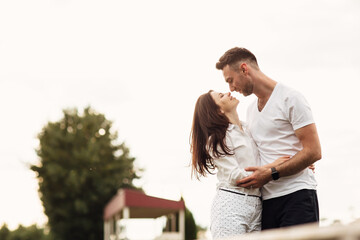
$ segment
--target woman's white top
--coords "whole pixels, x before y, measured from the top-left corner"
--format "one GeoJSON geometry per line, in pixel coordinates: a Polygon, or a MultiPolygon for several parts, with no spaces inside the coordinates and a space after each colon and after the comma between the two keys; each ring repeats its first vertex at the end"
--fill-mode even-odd
{"type": "MultiPolygon", "coordinates": [[[[236,181],[242,178],[249,176],[253,172],[248,172],[243,169],[251,166],[259,166],[259,160],[257,148],[253,140],[249,136],[247,132],[246,124],[242,123],[243,132],[238,126],[233,124],[229,124],[226,134],[225,141],[226,146],[230,149],[233,155],[226,155],[218,158],[214,157],[214,163],[216,167],[217,171],[217,175],[218,181],[217,188],[223,188],[232,189],[248,194],[259,196],[262,196],[258,188],[252,189],[248,189],[236,186],[236,181]]],[[[221,153],[221,148],[219,150],[221,153]]]]}

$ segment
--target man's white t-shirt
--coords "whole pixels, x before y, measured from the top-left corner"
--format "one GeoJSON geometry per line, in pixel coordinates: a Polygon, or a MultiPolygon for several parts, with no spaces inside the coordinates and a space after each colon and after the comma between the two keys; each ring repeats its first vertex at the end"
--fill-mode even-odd
{"type": "MultiPolygon", "coordinates": [[[[249,107],[247,113],[247,122],[249,131],[259,150],[260,160],[261,165],[265,165],[271,163],[282,156],[293,156],[302,149],[302,144],[295,134],[295,130],[314,123],[312,113],[309,105],[303,96],[298,92],[278,82],[273,91],[264,108],[259,112],[256,99],[249,107]]],[[[263,199],[269,199],[289,194],[302,189],[316,189],[317,184],[312,170],[307,168],[302,171],[291,176],[282,177],[276,181],[271,181],[262,187],[262,191],[263,199]]]]}

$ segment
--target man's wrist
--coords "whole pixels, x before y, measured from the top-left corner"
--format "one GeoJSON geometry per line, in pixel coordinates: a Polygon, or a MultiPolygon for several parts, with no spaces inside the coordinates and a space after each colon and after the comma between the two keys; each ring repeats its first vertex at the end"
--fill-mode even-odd
{"type": "Polygon", "coordinates": [[[272,174],[271,168],[272,167],[268,168],[267,167],[267,172],[268,170],[269,174],[267,174],[266,184],[267,183],[273,180],[272,177],[271,172],[272,174]]]}

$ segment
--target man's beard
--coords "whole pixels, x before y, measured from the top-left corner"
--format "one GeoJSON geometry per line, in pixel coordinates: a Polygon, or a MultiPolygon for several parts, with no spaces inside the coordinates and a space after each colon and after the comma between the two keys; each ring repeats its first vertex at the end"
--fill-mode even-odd
{"type": "Polygon", "coordinates": [[[250,83],[248,83],[245,87],[243,91],[242,90],[242,94],[245,96],[248,96],[252,94],[253,92],[253,85],[250,83]]]}

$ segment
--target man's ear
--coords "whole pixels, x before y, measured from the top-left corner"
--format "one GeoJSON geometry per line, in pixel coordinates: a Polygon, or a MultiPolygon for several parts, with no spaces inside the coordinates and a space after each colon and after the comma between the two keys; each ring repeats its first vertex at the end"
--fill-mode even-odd
{"type": "Polygon", "coordinates": [[[240,64],[239,69],[240,67],[240,72],[245,73],[243,74],[248,74],[248,67],[247,63],[244,62],[240,64]]]}

